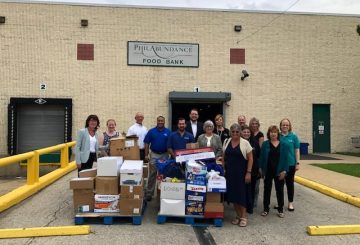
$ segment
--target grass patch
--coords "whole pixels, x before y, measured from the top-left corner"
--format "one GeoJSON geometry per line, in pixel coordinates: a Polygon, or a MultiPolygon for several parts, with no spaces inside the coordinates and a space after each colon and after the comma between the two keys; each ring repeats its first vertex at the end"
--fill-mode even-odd
{"type": "Polygon", "coordinates": [[[321,168],[322,168],[337,172],[344,174],[349,175],[360,178],[360,164],[346,163],[335,164],[331,163],[328,164],[310,164],[321,168]]]}
{"type": "Polygon", "coordinates": [[[360,157],[360,152],[356,153],[357,152],[336,152],[336,154],[348,155],[351,156],[360,157]]]}

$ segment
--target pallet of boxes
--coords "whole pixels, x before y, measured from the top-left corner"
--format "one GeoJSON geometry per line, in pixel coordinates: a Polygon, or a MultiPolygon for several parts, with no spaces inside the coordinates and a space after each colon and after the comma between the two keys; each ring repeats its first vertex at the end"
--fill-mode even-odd
{"type": "Polygon", "coordinates": [[[211,148],[198,148],[192,149],[176,151],[177,156],[175,161],[179,164],[183,164],[185,172],[183,180],[180,180],[164,176],[159,184],[160,192],[160,209],[157,220],[157,224],[163,224],[175,218],[183,220],[187,224],[195,225],[200,224],[212,224],[217,227],[222,227],[224,215],[223,194],[226,190],[226,181],[224,177],[220,176],[219,172],[212,171],[208,172],[208,162],[216,162],[214,153],[211,148]]]}
{"type": "Polygon", "coordinates": [[[139,161],[139,149],[134,138],[119,138],[114,140],[115,144],[110,144],[111,153],[112,157],[106,157],[98,158],[97,164],[97,168],[80,171],[79,178],[75,178],[70,181],[70,188],[73,189],[73,201],[75,213],[75,224],[81,224],[93,222],[102,222],[105,224],[112,224],[116,221],[125,222],[129,221],[136,225],[140,225],[142,221],[142,216],[145,205],[143,200],[144,194],[144,174],[147,174],[147,169],[144,170],[143,161],[139,161]],[[132,145],[127,147],[119,147],[119,145],[127,145],[132,145]],[[132,140],[134,144],[125,142],[132,140]]]}

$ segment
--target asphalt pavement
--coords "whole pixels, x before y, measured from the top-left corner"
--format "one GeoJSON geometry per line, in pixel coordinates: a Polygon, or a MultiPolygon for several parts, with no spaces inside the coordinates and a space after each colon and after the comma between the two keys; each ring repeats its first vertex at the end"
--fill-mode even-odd
{"type": "MultiPolygon", "coordinates": [[[[148,204],[140,226],[129,224],[111,225],[91,224],[91,231],[90,235],[3,239],[0,244],[167,244],[171,243],[178,244],[322,244],[326,245],[337,244],[359,244],[360,234],[351,235],[309,236],[306,232],[306,227],[310,225],[327,225],[360,224],[360,209],[347,203],[342,202],[295,183],[295,196],[294,200],[295,212],[289,212],[285,210],[285,219],[278,218],[275,210],[271,210],[267,217],[260,216],[262,209],[262,183],[258,206],[248,218],[248,226],[243,228],[231,224],[231,220],[236,216],[230,205],[225,205],[224,227],[194,228],[183,223],[166,223],[159,226],[156,221],[159,204],[154,200],[148,204]]],[[[69,188],[69,180],[78,174],[74,171],[38,193],[19,204],[5,211],[0,214],[0,229],[30,227],[63,226],[74,225],[74,213],[72,207],[72,192],[69,188]]],[[[311,175],[320,176],[314,172],[316,167],[309,165],[312,159],[308,162],[301,161],[302,168],[297,175],[310,179],[311,175]]],[[[340,178],[341,182],[346,182],[347,178],[341,175],[336,175],[330,178],[328,172],[323,173],[325,179],[340,178]]],[[[355,191],[348,189],[352,193],[358,193],[360,181],[358,177],[352,185],[356,185],[355,191]]],[[[275,193],[273,189],[271,205],[276,204],[275,193]]],[[[351,160],[360,163],[360,158],[345,159],[345,163],[351,160]]],[[[311,180],[319,182],[319,178],[311,180]]],[[[322,171],[327,171],[318,167],[322,171]]]]}

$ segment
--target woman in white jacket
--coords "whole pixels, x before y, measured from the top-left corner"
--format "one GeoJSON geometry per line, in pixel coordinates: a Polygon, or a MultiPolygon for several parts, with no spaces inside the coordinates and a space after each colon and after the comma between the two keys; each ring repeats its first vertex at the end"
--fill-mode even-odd
{"type": "Polygon", "coordinates": [[[99,144],[97,130],[99,128],[100,124],[98,117],[95,115],[89,115],[86,120],[85,128],[79,130],[77,137],[76,145],[75,150],[75,154],[77,167],[79,172],[82,170],[92,168],[93,162],[97,160],[97,156],[96,154],[99,148],[99,144]]]}

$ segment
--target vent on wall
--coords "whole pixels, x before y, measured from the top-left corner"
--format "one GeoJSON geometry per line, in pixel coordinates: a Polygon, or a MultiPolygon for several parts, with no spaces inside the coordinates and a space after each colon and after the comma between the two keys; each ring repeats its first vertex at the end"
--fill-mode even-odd
{"type": "Polygon", "coordinates": [[[6,17],[4,16],[0,16],[0,24],[4,24],[6,20],[6,17]]]}

